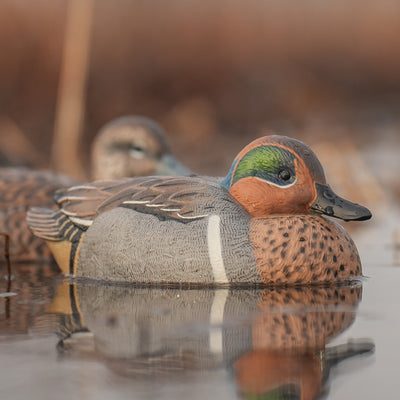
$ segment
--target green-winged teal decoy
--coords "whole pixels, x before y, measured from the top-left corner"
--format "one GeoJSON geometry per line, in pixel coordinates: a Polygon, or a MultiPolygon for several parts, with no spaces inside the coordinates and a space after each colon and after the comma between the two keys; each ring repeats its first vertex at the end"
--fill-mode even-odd
{"type": "MultiPolygon", "coordinates": [[[[172,155],[163,130],[158,124],[148,118],[137,116],[129,116],[116,119],[104,126],[95,138],[92,148],[92,174],[94,179],[119,178],[125,176],[158,175],[181,175],[190,174],[189,170],[182,166],[172,155]]],[[[10,237],[10,253],[12,261],[34,261],[42,259],[48,259],[50,253],[42,241],[32,235],[26,224],[26,212],[29,207],[36,206],[54,207],[54,194],[57,189],[74,185],[80,182],[48,171],[42,171],[25,168],[0,168],[0,233],[7,233],[10,237]]]]}
{"type": "Polygon", "coordinates": [[[346,279],[361,275],[360,259],[354,243],[342,227],[323,215],[347,220],[366,220],[372,216],[366,208],[338,197],[327,184],[321,164],[311,149],[300,141],[283,136],[267,136],[258,139],[246,146],[235,159],[227,176],[221,181],[204,177],[146,177],[95,182],[59,191],[55,198],[59,209],[32,208],[28,214],[28,223],[34,234],[46,240],[62,270],[66,273],[100,279],[152,283],[244,284],[309,283],[346,279]]]}

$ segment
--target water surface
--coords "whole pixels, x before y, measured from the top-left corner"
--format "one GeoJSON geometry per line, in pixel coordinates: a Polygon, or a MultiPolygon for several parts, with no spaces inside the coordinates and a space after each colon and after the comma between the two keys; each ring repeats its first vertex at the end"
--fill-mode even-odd
{"type": "Polygon", "coordinates": [[[141,288],[66,281],[50,267],[28,266],[16,268],[11,286],[3,280],[1,292],[11,295],[0,298],[0,352],[1,356],[0,393],[5,398],[22,399],[73,398],[119,399],[126,398],[142,399],[159,398],[163,399],[212,398],[226,399],[255,398],[267,395],[283,398],[316,398],[319,394],[328,399],[392,397],[397,393],[397,369],[400,295],[396,284],[400,277],[400,269],[376,265],[363,268],[368,278],[348,286],[251,289],[219,289],[141,288]]]}

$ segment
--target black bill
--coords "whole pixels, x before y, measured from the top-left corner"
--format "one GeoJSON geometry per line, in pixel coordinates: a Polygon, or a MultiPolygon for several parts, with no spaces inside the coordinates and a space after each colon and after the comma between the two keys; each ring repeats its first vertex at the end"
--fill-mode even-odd
{"type": "Polygon", "coordinates": [[[344,199],[335,194],[329,186],[316,183],[317,197],[313,204],[310,206],[310,210],[333,217],[348,221],[352,220],[357,221],[367,220],[371,218],[371,213],[367,208],[344,199]]]}

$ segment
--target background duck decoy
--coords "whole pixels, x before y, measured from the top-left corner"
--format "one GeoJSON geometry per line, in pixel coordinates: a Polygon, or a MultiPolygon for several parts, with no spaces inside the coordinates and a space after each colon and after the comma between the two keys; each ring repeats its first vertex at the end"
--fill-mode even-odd
{"type": "Polygon", "coordinates": [[[28,224],[36,235],[46,240],[60,267],[65,273],[108,280],[124,280],[149,283],[165,282],[211,284],[235,284],[308,283],[353,278],[361,275],[361,265],[357,250],[352,240],[342,227],[323,215],[347,220],[364,220],[372,217],[368,209],[339,197],[327,185],[322,166],[310,148],[300,141],[282,136],[273,135],[260,138],[247,145],[236,157],[228,174],[221,182],[202,177],[150,177],[96,182],[60,191],[56,197],[59,209],[32,208],[28,214],[28,224]]]}
{"type": "Polygon", "coordinates": [[[166,135],[161,126],[149,118],[138,116],[123,116],[108,123],[99,131],[92,144],[92,156],[91,173],[92,179],[111,179],[136,176],[161,175],[188,175],[192,172],[180,163],[172,154],[166,135]]]}
{"type": "Polygon", "coordinates": [[[80,282],[72,285],[62,283],[50,309],[50,315],[59,316],[60,325],[57,331],[60,341],[57,347],[61,355],[66,358],[98,359],[117,374],[137,379],[153,377],[170,379],[181,378],[197,371],[226,368],[233,373],[239,392],[250,395],[261,395],[276,390],[287,391],[294,382],[294,390],[302,395],[301,399],[312,399],[321,394],[332,366],[345,359],[373,351],[375,345],[367,340],[326,347],[327,343],[346,330],[354,322],[356,309],[362,294],[362,285],[335,285],[327,287],[295,287],[241,290],[215,289],[140,288],[128,287],[92,285],[80,282]]]}
{"type": "MultiPolygon", "coordinates": [[[[190,171],[180,164],[172,155],[163,130],[158,124],[148,118],[136,116],[129,116],[116,119],[103,127],[95,139],[92,149],[92,174],[94,179],[119,178],[124,176],[159,175],[188,175],[190,171]]],[[[32,235],[26,224],[26,212],[29,207],[35,206],[54,207],[54,194],[57,189],[78,184],[76,180],[48,171],[42,171],[23,168],[0,168],[0,232],[8,234],[10,238],[10,254],[12,261],[48,260],[50,253],[42,241],[32,235]]],[[[4,238],[0,238],[0,245],[4,238]]]]}

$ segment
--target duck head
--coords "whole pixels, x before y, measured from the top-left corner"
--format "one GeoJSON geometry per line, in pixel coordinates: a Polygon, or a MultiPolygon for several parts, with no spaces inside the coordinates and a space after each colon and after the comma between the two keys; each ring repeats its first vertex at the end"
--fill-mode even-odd
{"type": "Polygon", "coordinates": [[[284,136],[272,135],[257,139],[245,147],[236,157],[228,174],[221,183],[242,206],[254,217],[263,217],[275,214],[299,214],[316,213],[338,218],[346,221],[353,220],[366,220],[371,218],[371,213],[367,208],[344,199],[335,194],[327,183],[323,169],[318,159],[311,149],[301,141],[284,136]]]}
{"type": "Polygon", "coordinates": [[[192,172],[182,165],[171,153],[170,148],[163,130],[159,125],[152,120],[144,117],[136,116],[126,116],[114,120],[105,125],[100,131],[94,140],[92,154],[92,169],[93,179],[97,180],[102,179],[112,179],[125,177],[155,175],[188,175],[192,172]]]}

